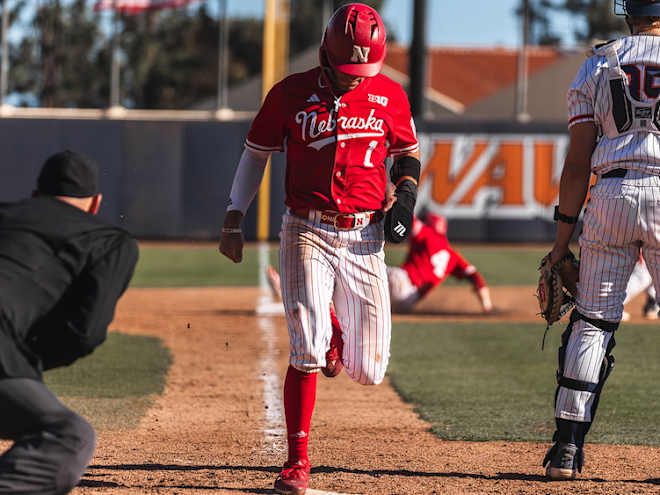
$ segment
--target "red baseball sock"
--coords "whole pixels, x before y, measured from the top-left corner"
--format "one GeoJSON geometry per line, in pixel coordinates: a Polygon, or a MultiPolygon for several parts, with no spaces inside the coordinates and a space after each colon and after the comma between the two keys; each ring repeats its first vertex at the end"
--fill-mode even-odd
{"type": "Polygon", "coordinates": [[[330,306],[331,324],[332,324],[333,334],[336,334],[338,331],[338,335],[341,335],[341,327],[339,322],[337,316],[336,312],[333,306],[330,306]]]}
{"type": "Polygon", "coordinates": [[[344,343],[342,337],[342,330],[339,322],[337,316],[334,306],[330,305],[330,310],[332,329],[332,336],[331,345],[334,345],[337,349],[338,356],[341,361],[343,358],[343,351],[344,343]]]}
{"type": "Polygon", "coordinates": [[[295,462],[299,460],[308,459],[308,451],[307,453],[309,431],[315,402],[316,394],[317,373],[306,373],[289,366],[284,385],[284,405],[288,436],[289,462],[295,462]]]}

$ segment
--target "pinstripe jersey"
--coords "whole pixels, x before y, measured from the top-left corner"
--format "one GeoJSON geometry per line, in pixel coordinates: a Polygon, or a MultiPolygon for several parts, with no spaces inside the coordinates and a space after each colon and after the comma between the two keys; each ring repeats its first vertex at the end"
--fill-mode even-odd
{"type": "Polygon", "coordinates": [[[595,122],[601,135],[592,156],[591,171],[599,175],[616,168],[638,170],[660,176],[660,117],[658,104],[660,95],[660,36],[634,35],[614,41],[594,50],[595,54],[583,64],[568,92],[569,127],[582,122],[595,122]],[[617,79],[623,83],[618,87],[617,79]]]}

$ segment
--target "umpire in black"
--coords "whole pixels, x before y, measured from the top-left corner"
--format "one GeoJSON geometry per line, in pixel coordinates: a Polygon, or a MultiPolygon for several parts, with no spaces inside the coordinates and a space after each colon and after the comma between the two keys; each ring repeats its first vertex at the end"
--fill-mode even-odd
{"type": "Polygon", "coordinates": [[[117,301],[129,283],[138,257],[137,243],[129,234],[95,218],[102,198],[98,190],[98,169],[88,158],[74,152],[66,151],[52,156],[44,164],[38,179],[37,189],[32,198],[12,203],[0,203],[0,438],[14,440],[13,446],[0,457],[0,494],[66,494],[77,484],[92,456],[95,446],[95,432],[86,420],[63,405],[42,382],[42,371],[68,365],[91,352],[105,340],[117,301]]]}

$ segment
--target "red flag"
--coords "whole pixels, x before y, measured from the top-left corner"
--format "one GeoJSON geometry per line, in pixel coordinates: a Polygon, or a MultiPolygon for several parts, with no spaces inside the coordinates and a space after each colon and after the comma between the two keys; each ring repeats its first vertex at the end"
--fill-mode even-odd
{"type": "Polygon", "coordinates": [[[181,8],[192,2],[198,0],[97,0],[93,10],[113,9],[128,14],[136,14],[146,10],[151,10],[167,8],[181,8]]]}

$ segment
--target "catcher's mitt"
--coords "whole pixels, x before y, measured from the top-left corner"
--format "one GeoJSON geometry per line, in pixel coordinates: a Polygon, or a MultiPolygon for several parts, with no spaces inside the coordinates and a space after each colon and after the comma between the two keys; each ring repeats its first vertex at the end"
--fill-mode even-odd
{"type": "Polygon", "coordinates": [[[577,284],[579,273],[579,265],[574,255],[570,252],[552,265],[550,261],[550,254],[546,255],[541,261],[539,269],[540,273],[536,295],[539,303],[542,318],[546,320],[549,327],[563,316],[574,306],[577,295],[577,284]]]}

